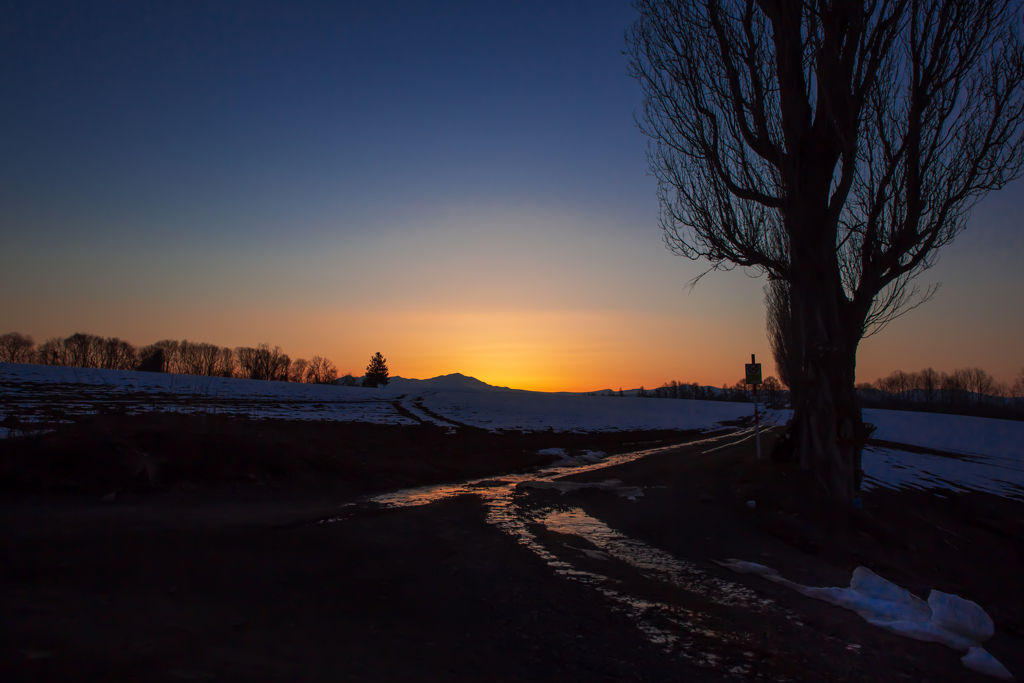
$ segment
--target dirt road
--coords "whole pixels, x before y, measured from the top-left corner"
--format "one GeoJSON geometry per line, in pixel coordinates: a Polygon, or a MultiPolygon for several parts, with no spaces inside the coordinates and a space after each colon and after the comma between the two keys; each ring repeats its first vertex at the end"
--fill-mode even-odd
{"type": "Polygon", "coordinates": [[[603,680],[989,680],[964,668],[952,650],[887,634],[847,611],[808,599],[767,581],[732,574],[710,560],[737,557],[771,565],[793,580],[812,585],[847,585],[852,567],[862,563],[922,594],[929,586],[959,592],[981,603],[997,621],[997,635],[986,647],[1019,677],[1022,673],[1021,588],[1015,585],[1022,545],[1014,525],[1022,512],[1018,503],[977,495],[943,498],[875,492],[864,497],[867,516],[849,518],[816,510],[793,470],[752,459],[753,443],[733,435],[711,444],[665,449],[628,462],[567,477],[576,484],[621,481],[599,487],[531,487],[528,476],[494,477],[475,486],[476,491],[411,507],[386,507],[366,501],[351,488],[240,486],[199,489],[180,487],[112,505],[78,498],[7,496],[0,508],[0,670],[3,680],[311,681],[396,680],[598,681],[603,680]],[[946,547],[936,526],[958,535],[971,557],[946,547]],[[988,525],[971,524],[983,508],[988,525]],[[753,496],[762,502],[755,511],[744,505],[753,496]]]}

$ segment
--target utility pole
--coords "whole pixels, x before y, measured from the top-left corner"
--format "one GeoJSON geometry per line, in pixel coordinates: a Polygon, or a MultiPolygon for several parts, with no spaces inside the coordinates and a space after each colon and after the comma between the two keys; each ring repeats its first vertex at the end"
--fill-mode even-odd
{"type": "Polygon", "coordinates": [[[755,427],[756,453],[757,459],[761,459],[761,453],[758,406],[757,389],[762,382],[761,365],[756,363],[755,354],[751,354],[751,363],[746,365],[746,377],[745,381],[753,387],[755,427]]]}

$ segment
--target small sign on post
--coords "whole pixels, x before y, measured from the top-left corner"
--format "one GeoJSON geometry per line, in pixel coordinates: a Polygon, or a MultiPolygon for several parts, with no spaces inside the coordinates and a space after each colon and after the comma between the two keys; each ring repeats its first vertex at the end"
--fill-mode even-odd
{"type": "Polygon", "coordinates": [[[746,377],[745,382],[746,384],[755,386],[763,383],[762,379],[761,364],[753,362],[755,357],[752,353],[752,362],[746,365],[746,377]]]}
{"type": "Polygon", "coordinates": [[[756,363],[755,354],[751,354],[751,363],[745,365],[746,373],[745,383],[752,386],[754,402],[754,409],[756,440],[756,455],[757,459],[761,459],[758,405],[757,392],[757,388],[762,382],[761,364],[756,363]]]}

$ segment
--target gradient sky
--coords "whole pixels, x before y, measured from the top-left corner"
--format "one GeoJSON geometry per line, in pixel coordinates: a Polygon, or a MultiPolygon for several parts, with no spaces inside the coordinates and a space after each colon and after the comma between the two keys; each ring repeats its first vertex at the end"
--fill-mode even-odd
{"type": "MultiPolygon", "coordinates": [[[[706,267],[671,255],[661,241],[654,179],[647,175],[646,142],[631,118],[641,103],[640,87],[626,75],[623,34],[635,14],[627,1],[535,2],[231,2],[0,2],[0,332],[19,331],[42,339],[84,331],[145,344],[171,337],[235,346],[270,342],[296,358],[322,354],[358,376],[375,350],[387,356],[392,374],[422,378],[459,371],[494,384],[530,389],[575,391],[657,385],[672,379],[719,385],[739,380],[752,352],[774,374],[764,330],[763,281],[739,271],[709,275],[690,293],[684,285],[706,267]]],[[[861,344],[857,380],[870,381],[895,369],[979,367],[1008,382],[1024,367],[1023,182],[983,201],[965,232],[920,283],[943,282],[938,297],[861,344]]]]}

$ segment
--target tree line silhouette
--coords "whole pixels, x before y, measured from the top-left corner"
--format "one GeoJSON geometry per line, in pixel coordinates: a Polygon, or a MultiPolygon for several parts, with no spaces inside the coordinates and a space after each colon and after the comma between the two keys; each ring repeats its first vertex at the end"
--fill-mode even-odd
{"type": "MultiPolygon", "coordinates": [[[[998,382],[982,368],[968,367],[948,373],[927,368],[918,372],[893,371],[890,375],[871,382],[857,383],[856,388],[861,407],[934,412],[1006,419],[1024,420],[1024,368],[1012,383],[998,382]]],[[[649,391],[641,387],[636,393],[637,397],[656,398],[752,402],[751,386],[741,379],[731,386],[725,384],[721,389],[690,383],[671,381],[649,391]]],[[[758,390],[758,398],[768,406],[784,407],[791,399],[789,388],[774,376],[768,376],[758,390]]],[[[610,396],[625,395],[620,392],[607,391],[600,394],[610,396]]]]}
{"type": "MultiPolygon", "coordinates": [[[[753,386],[746,383],[745,379],[741,379],[732,385],[724,384],[720,389],[708,386],[700,386],[697,382],[686,383],[673,380],[651,390],[645,390],[642,386],[637,392],[638,397],[678,399],[709,400],[737,402],[753,402],[753,386]]],[[[788,394],[779,380],[773,376],[768,376],[758,388],[758,400],[768,405],[781,405],[788,394]]]]}
{"type": "Polygon", "coordinates": [[[869,407],[946,413],[1020,420],[1024,420],[1024,367],[1011,384],[997,381],[981,368],[969,367],[947,373],[928,368],[915,372],[894,371],[889,375],[874,382],[857,384],[858,395],[864,407],[869,407]]]}
{"type": "MultiPolygon", "coordinates": [[[[724,384],[721,389],[708,386],[702,386],[695,382],[690,383],[673,380],[648,391],[642,385],[635,393],[635,397],[646,398],[703,400],[738,402],[753,402],[752,385],[746,384],[745,379],[740,379],[733,385],[724,384]]],[[[758,387],[758,400],[770,406],[782,406],[788,396],[787,388],[775,377],[770,376],[758,387]]],[[[625,392],[621,389],[618,391],[606,390],[589,394],[597,396],[625,396],[625,392]]]]}
{"type": "MultiPolygon", "coordinates": [[[[221,347],[213,344],[183,340],[163,340],[141,348],[116,337],[105,337],[77,332],[65,338],[53,337],[37,346],[31,336],[13,332],[0,336],[0,362],[24,363],[98,369],[131,370],[205,376],[312,383],[330,383],[339,378],[336,366],[327,357],[315,356],[308,360],[300,358],[294,361],[278,347],[263,343],[253,347],[221,347]]],[[[357,382],[350,373],[341,378],[343,384],[354,386],[357,382]]]]}
{"type": "MultiPolygon", "coordinates": [[[[53,337],[36,346],[31,336],[14,332],[0,335],[0,362],[23,363],[99,369],[134,370],[192,375],[310,383],[330,383],[338,380],[337,367],[323,356],[293,360],[278,347],[263,343],[253,347],[221,347],[213,344],[183,340],[163,340],[141,348],[118,338],[76,333],[65,338],[53,337]]],[[[982,368],[968,367],[948,373],[926,368],[918,372],[893,371],[889,376],[856,385],[858,398],[863,407],[936,412],[1024,420],[1024,368],[1012,383],[998,382],[982,368]]],[[[721,389],[673,380],[651,390],[639,387],[637,397],[652,398],[752,402],[751,386],[741,379],[732,385],[724,384],[721,389]]],[[[340,383],[349,386],[386,386],[388,374],[384,358],[377,353],[366,370],[369,380],[362,383],[349,372],[340,378],[340,383]]],[[[770,375],[759,388],[759,399],[769,406],[783,407],[791,398],[788,386],[770,375]]],[[[622,389],[599,393],[608,396],[624,396],[622,389]]]]}

